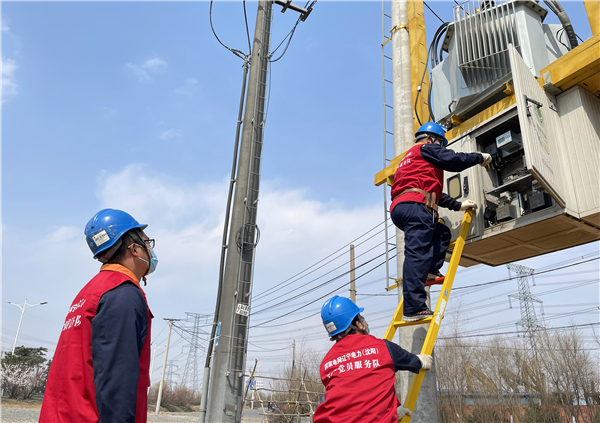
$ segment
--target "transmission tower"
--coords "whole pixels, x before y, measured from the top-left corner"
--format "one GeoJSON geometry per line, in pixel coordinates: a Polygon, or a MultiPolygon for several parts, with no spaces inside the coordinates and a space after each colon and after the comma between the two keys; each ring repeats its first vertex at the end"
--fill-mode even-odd
{"type": "Polygon", "coordinates": [[[537,319],[533,303],[536,302],[542,304],[544,303],[531,293],[528,278],[533,277],[535,270],[525,266],[514,264],[507,264],[510,277],[510,272],[513,271],[518,275],[518,293],[509,295],[509,306],[512,308],[511,298],[518,299],[520,306],[521,319],[516,324],[517,326],[521,326],[527,335],[532,348],[534,347],[533,338],[533,334],[535,330],[541,327],[537,319]]]}
{"type": "Polygon", "coordinates": [[[178,376],[179,374],[174,371],[177,370],[179,366],[175,365],[175,360],[169,360],[167,364],[165,379],[165,381],[169,387],[173,387],[174,385],[173,380],[174,376],[178,376]]]}
{"type": "Polygon", "coordinates": [[[205,314],[186,312],[189,318],[193,318],[193,327],[190,333],[189,353],[182,377],[182,384],[191,389],[199,391],[198,368],[198,364],[200,357],[200,344],[201,320],[209,317],[205,314]]]}

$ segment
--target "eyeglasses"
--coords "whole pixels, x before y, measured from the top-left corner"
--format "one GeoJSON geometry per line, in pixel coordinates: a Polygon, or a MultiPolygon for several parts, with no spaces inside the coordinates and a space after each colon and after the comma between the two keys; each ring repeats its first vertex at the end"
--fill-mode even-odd
{"type": "Polygon", "coordinates": [[[155,239],[147,239],[143,241],[149,246],[149,248],[153,249],[155,245],[155,239]]]}

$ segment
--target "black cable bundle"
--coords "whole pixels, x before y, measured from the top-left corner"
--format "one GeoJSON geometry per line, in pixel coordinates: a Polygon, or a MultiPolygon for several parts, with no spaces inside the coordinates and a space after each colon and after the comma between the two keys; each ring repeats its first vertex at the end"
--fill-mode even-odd
{"type": "MultiPolygon", "coordinates": [[[[429,60],[431,63],[431,70],[443,60],[443,51],[440,47],[440,42],[444,37],[450,23],[449,22],[445,22],[437,29],[435,34],[429,47],[427,57],[429,58],[423,73],[420,84],[417,89],[417,94],[414,106],[415,115],[420,125],[422,125],[417,109],[417,104],[424,78],[429,67],[429,60]]],[[[427,95],[428,101],[428,108],[430,117],[430,121],[435,121],[433,110],[431,106],[431,93],[432,81],[430,77],[430,82],[427,95]]]]}

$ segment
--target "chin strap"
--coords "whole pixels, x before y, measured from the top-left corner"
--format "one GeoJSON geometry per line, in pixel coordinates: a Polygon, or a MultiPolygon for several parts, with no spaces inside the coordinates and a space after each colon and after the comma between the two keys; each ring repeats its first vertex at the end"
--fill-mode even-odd
{"type": "MultiPolygon", "coordinates": [[[[360,333],[362,331],[357,326],[350,324],[348,328],[343,332],[330,338],[331,341],[338,341],[342,339],[349,334],[350,331],[355,330],[355,331],[360,333]]],[[[362,330],[365,334],[369,334],[369,332],[364,330],[362,330]]],[[[363,326],[366,327],[364,323],[364,321],[362,321],[363,326]]]]}
{"type": "Polygon", "coordinates": [[[142,279],[144,283],[144,287],[145,286],[147,285],[147,281],[146,276],[143,276],[142,279]]]}
{"type": "Polygon", "coordinates": [[[121,239],[118,239],[115,244],[107,250],[101,256],[97,257],[97,260],[104,264],[108,263],[114,254],[121,245],[122,243],[121,239]]]}

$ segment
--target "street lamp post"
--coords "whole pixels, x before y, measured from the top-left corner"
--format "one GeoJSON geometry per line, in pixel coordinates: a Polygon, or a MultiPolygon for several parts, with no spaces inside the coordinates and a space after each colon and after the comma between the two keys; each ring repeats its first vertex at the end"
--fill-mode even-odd
{"type": "Polygon", "coordinates": [[[21,309],[21,314],[19,323],[12,351],[12,354],[14,354],[19,333],[23,317],[24,312],[28,309],[32,307],[47,304],[47,302],[42,302],[38,304],[27,304],[27,298],[24,303],[23,306],[5,300],[6,303],[17,306],[21,309]]]}

